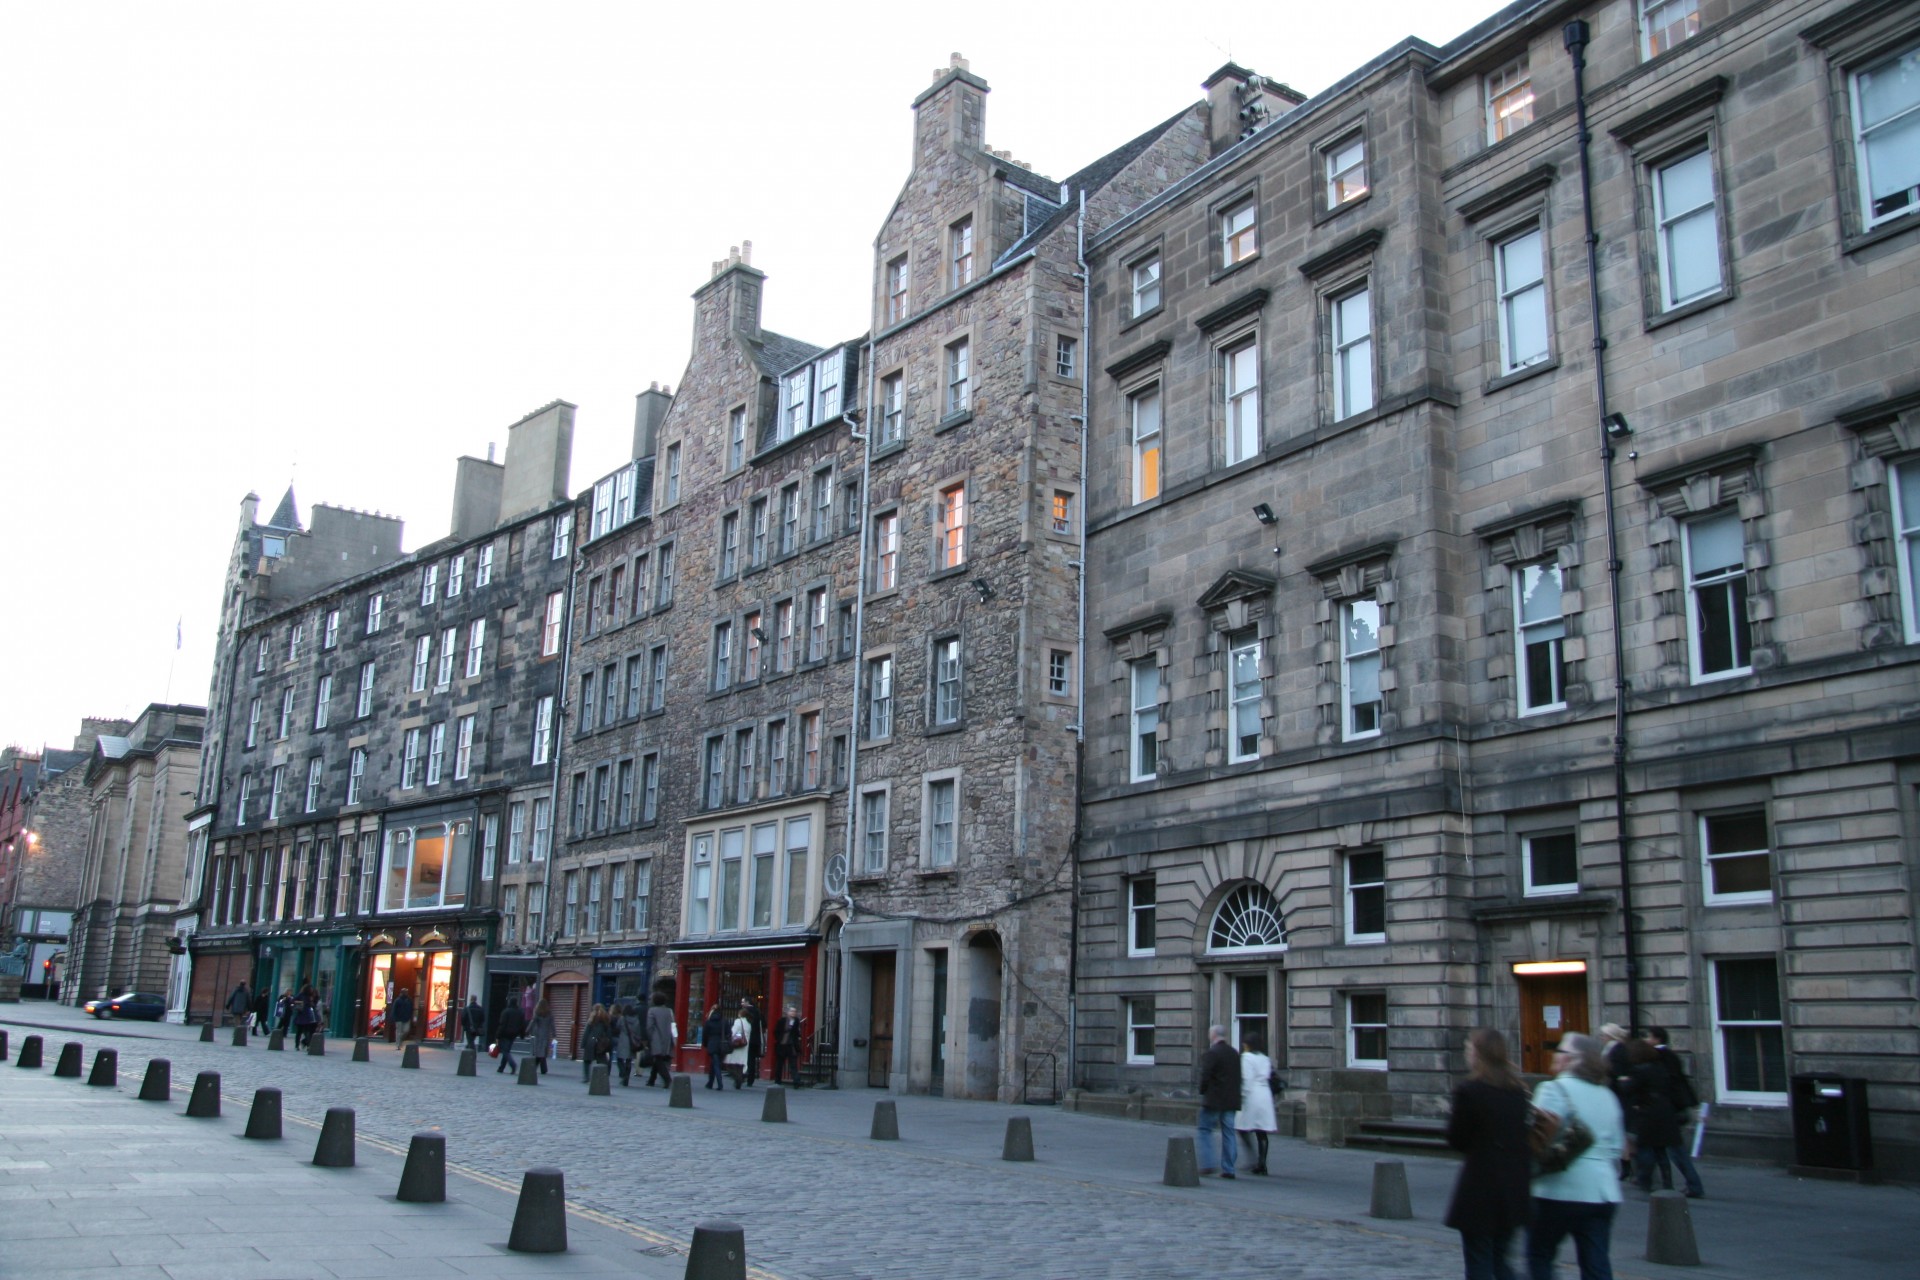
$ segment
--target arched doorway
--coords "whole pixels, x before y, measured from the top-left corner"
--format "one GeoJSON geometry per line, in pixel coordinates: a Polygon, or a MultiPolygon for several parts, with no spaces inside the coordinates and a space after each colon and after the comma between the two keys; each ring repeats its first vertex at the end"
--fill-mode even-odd
{"type": "Polygon", "coordinates": [[[983,930],[969,938],[966,953],[969,997],[965,1038],[965,1096],[980,1098],[998,1097],[1000,1076],[1002,950],[998,934],[983,930]]]}
{"type": "Polygon", "coordinates": [[[1285,1066],[1286,1002],[1283,961],[1287,946],[1282,908],[1272,892],[1262,884],[1248,882],[1233,887],[1221,897],[1211,917],[1203,951],[1214,996],[1209,1002],[1212,1020],[1225,1024],[1236,1047],[1249,1041],[1250,1035],[1273,1057],[1276,1066],[1285,1066]]]}

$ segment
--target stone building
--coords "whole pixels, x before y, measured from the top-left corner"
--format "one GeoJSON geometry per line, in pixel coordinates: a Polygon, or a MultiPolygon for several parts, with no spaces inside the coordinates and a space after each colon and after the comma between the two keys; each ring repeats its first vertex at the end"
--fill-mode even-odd
{"type": "Polygon", "coordinates": [[[72,1004],[131,991],[168,993],[173,964],[168,945],[179,913],[191,910],[185,817],[196,797],[204,708],[152,703],[121,732],[99,732],[84,768],[87,827],[69,939],[69,979],[61,995],[72,1004]]]}
{"type": "Polygon", "coordinates": [[[35,754],[10,747],[0,754],[0,999],[54,998],[66,974],[67,946],[87,836],[87,807],[84,766],[100,731],[126,732],[127,722],[85,719],[71,749],[44,748],[35,754]]]}
{"type": "Polygon", "coordinates": [[[1501,1028],[1536,1072],[1560,1033],[1608,1023],[1666,1026],[1711,1108],[1710,1153],[1783,1154],[1794,1073],[1866,1078],[1880,1167],[1919,1168],[1914,871],[1920,843],[1919,385],[1912,356],[1920,337],[1920,172],[1906,143],[1920,100],[1920,9],[1881,0],[1526,2],[1507,7],[1443,49],[1408,39],[1289,110],[1089,241],[1094,361],[1088,514],[1088,738],[1084,779],[1077,1082],[1094,1091],[1185,1094],[1210,1021],[1265,1034],[1321,1138],[1347,1136],[1314,1100],[1380,1082],[1400,1115],[1436,1114],[1472,1026],[1501,1028]]]}
{"type": "Polygon", "coordinates": [[[530,985],[538,964],[527,955],[493,955],[500,909],[541,882],[550,824],[563,628],[572,559],[572,507],[566,496],[574,407],[556,401],[509,427],[505,463],[460,458],[449,536],[403,555],[399,519],[322,505],[302,528],[290,494],[265,525],[255,523],[256,499],[245,500],[225,591],[206,784],[190,824],[206,860],[193,940],[192,1016],[216,1017],[239,980],[274,993],[313,984],[326,1006],[327,1029],[335,1035],[390,1033],[386,1008],[402,989],[414,995],[416,1036],[452,1038],[451,1009],[480,993],[492,1011],[530,985]]]}

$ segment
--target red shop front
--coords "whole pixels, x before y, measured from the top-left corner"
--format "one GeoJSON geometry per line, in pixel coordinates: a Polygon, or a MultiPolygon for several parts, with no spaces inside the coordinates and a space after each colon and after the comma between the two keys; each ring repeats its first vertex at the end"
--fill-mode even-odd
{"type": "Polygon", "coordinates": [[[809,1063],[816,1040],[820,944],[818,934],[767,940],[764,944],[743,944],[737,941],[719,945],[692,943],[671,947],[677,962],[674,1014],[683,1042],[676,1059],[676,1071],[704,1074],[708,1066],[705,1052],[694,1043],[708,1011],[718,1003],[730,1022],[748,997],[762,1013],[768,1036],[759,1068],[763,1079],[772,1073],[771,1029],[789,1004],[797,1008],[803,1024],[802,1068],[809,1063]]]}

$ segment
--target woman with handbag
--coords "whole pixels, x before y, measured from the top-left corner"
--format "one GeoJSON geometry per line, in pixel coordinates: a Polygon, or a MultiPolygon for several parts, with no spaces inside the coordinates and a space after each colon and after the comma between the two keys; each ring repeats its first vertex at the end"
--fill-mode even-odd
{"type": "Polygon", "coordinates": [[[1581,1280],[1612,1280],[1609,1233],[1622,1196],[1618,1171],[1625,1140],[1622,1110],[1598,1043],[1586,1035],[1574,1033],[1564,1036],[1553,1058],[1554,1078],[1536,1087],[1532,1103],[1539,1115],[1536,1131],[1546,1131],[1547,1142],[1544,1154],[1536,1148],[1543,1170],[1533,1181],[1532,1221],[1528,1235],[1528,1261],[1532,1280],[1553,1280],[1555,1254],[1563,1238],[1573,1236],[1581,1280]],[[1553,1173],[1563,1154],[1576,1150],[1571,1159],[1553,1173]]]}
{"type": "Polygon", "coordinates": [[[532,1043],[531,1051],[540,1074],[548,1074],[547,1060],[556,1048],[554,1041],[556,1025],[547,1000],[541,999],[535,1007],[534,1016],[529,1024],[527,1034],[532,1043]]]}
{"type": "Polygon", "coordinates": [[[746,1079],[750,1064],[754,1027],[748,1015],[748,1007],[744,1005],[733,1021],[730,1028],[731,1042],[725,1061],[728,1072],[732,1077],[736,1090],[741,1088],[746,1079]]]}
{"type": "Polygon", "coordinates": [[[701,1027],[700,1036],[701,1047],[707,1056],[708,1078],[705,1087],[709,1089],[724,1089],[723,1065],[729,1049],[729,1023],[719,1005],[715,1004],[708,1013],[701,1027]]]}
{"type": "Polygon", "coordinates": [[[676,1048],[677,1031],[665,992],[655,992],[647,1014],[645,1028],[645,1046],[650,1059],[646,1062],[649,1072],[645,1085],[650,1087],[657,1081],[664,1087],[671,1087],[673,1056],[676,1048]]]}
{"type": "Polygon", "coordinates": [[[1464,1154],[1444,1223],[1460,1233],[1466,1280],[1514,1280],[1508,1257],[1512,1237],[1528,1223],[1530,1169],[1528,1135],[1529,1105],[1525,1086],[1511,1064],[1504,1036],[1488,1028],[1472,1031],[1465,1046],[1469,1077],[1454,1088],[1447,1132],[1448,1145],[1464,1154]]]}
{"type": "Polygon", "coordinates": [[[1277,1119],[1271,1083],[1273,1072],[1272,1060],[1266,1055],[1264,1038],[1259,1032],[1250,1030],[1243,1033],[1240,1060],[1242,1079],[1242,1102],[1235,1118],[1235,1128],[1240,1136],[1238,1148],[1240,1152],[1256,1151],[1256,1161],[1250,1173],[1265,1176],[1268,1172],[1269,1136],[1277,1130],[1277,1119]]]}

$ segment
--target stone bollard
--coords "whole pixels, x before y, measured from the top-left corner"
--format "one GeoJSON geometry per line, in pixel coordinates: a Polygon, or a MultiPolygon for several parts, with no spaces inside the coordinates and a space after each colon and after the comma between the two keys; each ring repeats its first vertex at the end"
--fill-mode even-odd
{"type": "Polygon", "coordinates": [[[351,1061],[358,1063],[365,1063],[370,1061],[369,1041],[364,1037],[355,1038],[351,1061]]]}
{"type": "Polygon", "coordinates": [[[693,1105],[691,1089],[691,1076],[683,1075],[676,1075],[671,1078],[669,1105],[672,1108],[692,1109],[693,1105]]]}
{"type": "Polygon", "coordinates": [[[109,1048],[96,1050],[96,1056],[87,1083],[90,1086],[111,1088],[117,1086],[117,1051],[109,1048]]]}
{"type": "Polygon", "coordinates": [[[523,1058],[518,1065],[518,1074],[517,1083],[521,1085],[538,1086],[538,1065],[536,1060],[529,1056],[523,1058]]]}
{"type": "Polygon", "coordinates": [[[282,1139],[282,1092],[276,1088],[264,1087],[256,1090],[249,1117],[243,1136],[248,1139],[277,1140],[282,1139]]]}
{"type": "Polygon", "coordinates": [[[218,1072],[201,1072],[197,1075],[190,1097],[185,1115],[190,1118],[217,1118],[221,1115],[220,1076],[218,1072]]]}
{"type": "Polygon", "coordinates": [[[1030,1162],[1035,1159],[1030,1117],[1016,1116],[1008,1119],[1002,1154],[1003,1161],[1030,1162]]]}
{"type": "Polygon", "coordinates": [[[43,1038],[36,1034],[28,1034],[23,1040],[21,1051],[16,1062],[16,1068],[38,1068],[42,1066],[43,1038]]]}
{"type": "Polygon", "coordinates": [[[419,1069],[420,1064],[419,1057],[419,1046],[415,1043],[409,1043],[404,1046],[401,1068],[406,1069],[419,1069]]]}
{"type": "Polygon", "coordinates": [[[556,1168],[543,1166],[529,1169],[524,1176],[507,1247],[510,1251],[533,1253],[559,1253],[567,1251],[567,1239],[563,1172],[556,1168]]]}
{"type": "Polygon", "coordinates": [[[169,1101],[171,1092],[170,1083],[170,1059],[156,1058],[149,1060],[138,1098],[144,1101],[169,1101]]]}
{"type": "Polygon", "coordinates": [[[892,1100],[876,1101],[870,1132],[870,1140],[899,1140],[899,1133],[896,1103],[892,1100]]]}
{"type": "Polygon", "coordinates": [[[610,1074],[606,1064],[596,1063],[589,1067],[588,1096],[610,1096],[610,1074]]]}
{"type": "Polygon", "coordinates": [[[1384,1160],[1374,1163],[1369,1216],[1380,1219],[1393,1220],[1411,1219],[1413,1215],[1404,1161],[1384,1160]]]}
{"type": "Polygon", "coordinates": [[[232,1034],[231,1043],[233,1047],[246,1047],[248,1043],[248,1034],[246,1024],[241,1024],[234,1027],[232,1034]]]}
{"type": "Polygon", "coordinates": [[[779,1086],[771,1086],[766,1092],[763,1104],[762,1122],[785,1123],[788,1119],[786,1100],[786,1090],[779,1086]]]}
{"type": "Polygon", "coordinates": [[[1162,1179],[1164,1185],[1179,1187],[1199,1187],[1198,1164],[1194,1135],[1180,1135],[1169,1138],[1162,1179]]]}
{"type": "Polygon", "coordinates": [[[276,1028],[270,1032],[267,1047],[269,1051],[285,1051],[285,1032],[276,1028]]]}
{"type": "Polygon", "coordinates": [[[215,1028],[212,1022],[202,1024],[199,1040],[202,1043],[213,1043],[215,1039],[215,1028]]]}
{"type": "Polygon", "coordinates": [[[82,1074],[81,1070],[84,1048],[80,1042],[67,1042],[62,1045],[54,1073],[56,1077],[78,1079],[82,1074]]]}
{"type": "Polygon", "coordinates": [[[715,1221],[696,1225],[683,1280],[745,1280],[747,1273],[743,1228],[736,1223],[715,1221]]]}
{"type": "Polygon", "coordinates": [[[334,1168],[354,1167],[355,1159],[355,1113],[352,1108],[336,1107],[327,1110],[312,1162],[316,1166],[334,1168]]]}
{"type": "Polygon", "coordinates": [[[316,1031],[310,1035],[306,1050],[309,1056],[325,1056],[324,1037],[320,1032],[316,1031]]]}
{"type": "Polygon", "coordinates": [[[1650,1198],[1646,1258],[1650,1262],[1671,1266],[1697,1266],[1701,1264],[1687,1200],[1681,1192],[1668,1190],[1653,1193],[1650,1198]]]}
{"type": "Polygon", "coordinates": [[[406,1202],[439,1203],[445,1201],[445,1134],[435,1131],[419,1131],[412,1136],[396,1199],[406,1202]]]}
{"type": "Polygon", "coordinates": [[[477,1051],[469,1046],[461,1051],[456,1074],[461,1077],[475,1077],[477,1073],[477,1051]]]}

